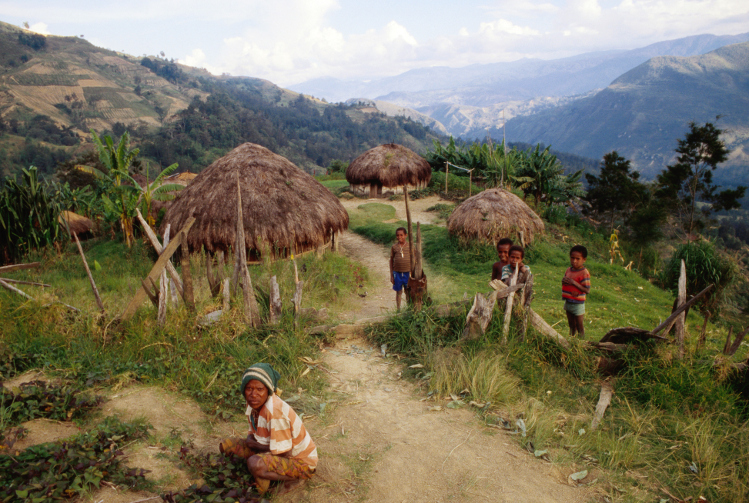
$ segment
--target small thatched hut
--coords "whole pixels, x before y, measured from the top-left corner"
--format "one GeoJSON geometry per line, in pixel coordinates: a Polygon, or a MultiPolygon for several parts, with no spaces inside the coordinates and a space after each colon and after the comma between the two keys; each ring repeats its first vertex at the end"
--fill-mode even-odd
{"type": "Polygon", "coordinates": [[[67,226],[71,235],[74,233],[82,240],[92,236],[93,229],[94,225],[92,221],[88,218],[70,211],[65,210],[60,213],[57,221],[64,226],[67,222],[67,226]]]}
{"type": "Polygon", "coordinates": [[[237,173],[239,177],[248,260],[257,260],[267,248],[273,257],[284,257],[290,252],[302,253],[326,244],[334,234],[348,228],[348,214],[336,197],[312,177],[286,159],[259,145],[246,142],[214,162],[186,186],[167,209],[162,225],[162,232],[167,224],[171,224],[172,233],[178,231],[190,216],[197,218],[187,237],[190,250],[198,250],[203,247],[210,252],[219,250],[226,251],[235,244],[237,213],[237,173]]]}
{"type": "Polygon", "coordinates": [[[383,187],[391,189],[395,193],[400,192],[405,184],[413,188],[425,188],[431,178],[431,167],[426,160],[406,147],[396,144],[385,144],[369,150],[357,157],[349,166],[346,171],[346,178],[355,194],[363,195],[369,192],[369,197],[377,197],[383,195],[383,187]]]}
{"type": "Polygon", "coordinates": [[[467,199],[454,210],[447,222],[449,232],[465,239],[475,239],[496,244],[500,239],[505,237],[516,238],[524,246],[531,243],[537,234],[544,232],[544,223],[538,216],[522,199],[508,191],[503,189],[494,188],[486,190],[467,199]]]}

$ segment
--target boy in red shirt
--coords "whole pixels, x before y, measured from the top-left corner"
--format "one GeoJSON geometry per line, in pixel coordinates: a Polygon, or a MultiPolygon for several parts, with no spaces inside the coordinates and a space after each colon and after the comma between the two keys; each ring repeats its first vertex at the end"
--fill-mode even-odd
{"type": "Polygon", "coordinates": [[[590,292],[590,273],[584,265],[587,258],[587,248],[581,245],[576,245],[571,248],[570,253],[570,261],[571,267],[567,269],[562,280],[562,295],[565,302],[564,308],[566,312],[570,331],[570,336],[575,336],[576,332],[582,338],[584,338],[584,320],[586,295],[590,292]]]}

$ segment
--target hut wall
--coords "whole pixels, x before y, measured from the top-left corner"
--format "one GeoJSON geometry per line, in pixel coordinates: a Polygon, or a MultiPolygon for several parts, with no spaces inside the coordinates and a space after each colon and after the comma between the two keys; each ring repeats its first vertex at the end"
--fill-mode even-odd
{"type": "MultiPolygon", "coordinates": [[[[370,184],[364,184],[360,185],[350,185],[351,192],[356,195],[370,198],[375,197],[386,197],[396,194],[403,194],[403,186],[391,187],[384,187],[380,185],[375,185],[377,192],[376,196],[372,192],[370,184]]],[[[428,183],[424,182],[419,184],[416,186],[409,186],[409,190],[422,189],[427,187],[428,183]]]]}

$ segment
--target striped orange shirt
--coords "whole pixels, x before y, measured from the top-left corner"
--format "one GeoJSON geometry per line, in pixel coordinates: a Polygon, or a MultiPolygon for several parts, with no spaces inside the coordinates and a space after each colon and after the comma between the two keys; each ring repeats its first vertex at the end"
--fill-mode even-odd
{"type": "Polygon", "coordinates": [[[316,447],[298,415],[289,405],[273,393],[268,399],[258,413],[256,428],[254,427],[250,416],[252,408],[248,406],[246,412],[249,424],[249,433],[253,435],[258,443],[269,446],[270,453],[274,455],[284,455],[290,451],[290,457],[297,459],[314,469],[318,460],[316,447]]]}

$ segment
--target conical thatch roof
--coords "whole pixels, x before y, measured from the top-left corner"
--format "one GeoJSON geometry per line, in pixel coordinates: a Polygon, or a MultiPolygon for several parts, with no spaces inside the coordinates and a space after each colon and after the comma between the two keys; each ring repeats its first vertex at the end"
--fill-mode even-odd
{"type": "Polygon", "coordinates": [[[286,159],[259,145],[246,142],[214,162],[178,193],[177,197],[168,208],[162,224],[162,232],[167,224],[171,224],[172,233],[177,232],[191,215],[197,218],[188,235],[189,249],[198,250],[202,245],[207,251],[226,250],[235,243],[237,209],[237,173],[241,190],[246,245],[252,257],[259,257],[267,246],[273,256],[285,256],[289,250],[299,253],[316,248],[329,240],[332,232],[344,231],[348,226],[348,214],[336,197],[312,177],[286,159]]]}
{"type": "Polygon", "coordinates": [[[465,239],[474,239],[496,243],[502,238],[507,237],[529,244],[533,241],[536,235],[544,232],[544,223],[528,205],[517,196],[506,190],[496,188],[486,190],[466,200],[455,209],[449,218],[447,223],[449,232],[465,239]]]}
{"type": "Polygon", "coordinates": [[[64,210],[60,214],[58,218],[59,223],[64,224],[66,221],[71,235],[74,233],[80,237],[82,235],[93,230],[93,222],[88,218],[70,211],[64,210]]]}
{"type": "Polygon", "coordinates": [[[431,167],[426,160],[406,147],[395,144],[384,144],[367,151],[352,161],[346,171],[346,180],[353,185],[362,185],[375,184],[387,187],[396,187],[407,185],[414,187],[427,185],[431,178],[431,167]]]}

